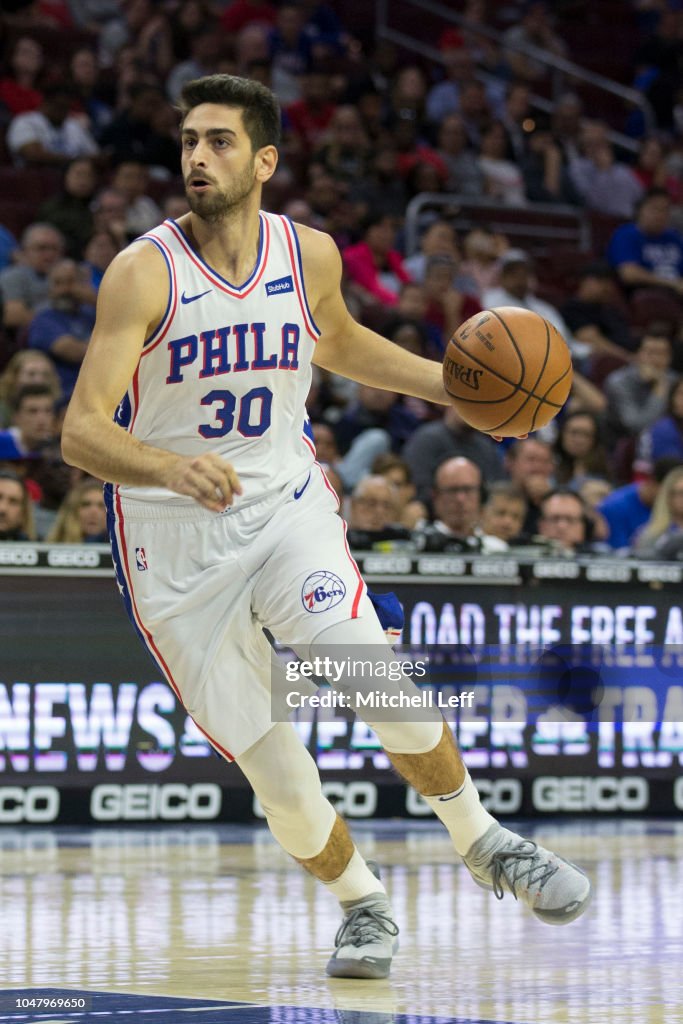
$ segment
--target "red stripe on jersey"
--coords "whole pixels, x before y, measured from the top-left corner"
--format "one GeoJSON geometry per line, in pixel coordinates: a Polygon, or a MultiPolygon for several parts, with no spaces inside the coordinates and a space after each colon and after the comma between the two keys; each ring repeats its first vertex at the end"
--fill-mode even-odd
{"type": "Polygon", "coordinates": [[[317,460],[315,464],[321,472],[323,479],[324,484],[336,500],[338,511],[341,507],[341,505],[339,497],[334,489],[330,483],[324,470],[322,466],[317,460]]]}
{"type": "Polygon", "coordinates": [[[302,434],[302,438],[311,451],[315,458],[316,455],[316,451],[314,446],[309,437],[305,434],[306,433],[302,434]]]}
{"type": "Polygon", "coordinates": [[[209,734],[195,719],[193,719],[194,723],[197,727],[206,737],[214,748],[220,752],[225,758],[231,762],[235,760],[234,756],[224,748],[213,738],[209,734]]]}
{"type": "Polygon", "coordinates": [[[132,433],[134,424],[139,408],[139,375],[140,363],[138,362],[132,381],[132,385],[133,397],[131,413],[131,420],[127,429],[129,433],[132,433]]]}
{"type": "Polygon", "coordinates": [[[150,235],[154,242],[159,245],[167,255],[171,271],[171,279],[170,283],[171,291],[171,302],[169,311],[167,315],[157,328],[164,324],[163,328],[153,342],[142,349],[141,356],[144,356],[155,349],[167,334],[173,320],[177,307],[177,282],[175,264],[172,253],[168,246],[160,239],[154,235],[150,235]]]}
{"type": "Polygon", "coordinates": [[[365,585],[356,563],[351,554],[347,540],[347,524],[343,521],[344,539],[344,543],[347,553],[359,582],[352,607],[351,619],[358,617],[358,609],[360,601],[365,589],[365,585]]]}
{"type": "Polygon", "coordinates": [[[291,266],[298,299],[307,333],[316,343],[319,335],[315,330],[310,322],[302,292],[303,284],[299,279],[298,264],[295,254],[290,234],[290,229],[286,220],[283,216],[279,215],[282,224],[284,229],[288,247],[291,266]]]}
{"type": "Polygon", "coordinates": [[[264,236],[261,251],[261,260],[254,272],[255,276],[252,282],[246,290],[235,290],[235,286],[231,286],[207,265],[200,260],[189,245],[183,233],[173,221],[166,221],[167,225],[180,243],[189,259],[212,284],[223,292],[235,298],[243,298],[249,295],[259,283],[265,271],[269,252],[270,240],[270,226],[266,217],[261,217],[260,221],[263,226],[264,236]]]}

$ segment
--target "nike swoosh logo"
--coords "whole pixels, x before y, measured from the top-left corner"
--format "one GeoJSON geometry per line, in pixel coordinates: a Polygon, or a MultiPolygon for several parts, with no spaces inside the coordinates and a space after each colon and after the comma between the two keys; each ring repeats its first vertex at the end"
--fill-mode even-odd
{"type": "Polygon", "coordinates": [[[295,500],[298,500],[302,495],[306,489],[310,480],[311,474],[310,472],[303,486],[299,490],[295,490],[293,496],[295,500]]]}
{"type": "Polygon", "coordinates": [[[192,296],[187,297],[183,291],[181,298],[181,304],[187,304],[193,302],[207,294],[213,290],[209,289],[202,293],[192,296]]]}
{"type": "Polygon", "coordinates": [[[446,802],[454,799],[461,795],[462,791],[463,790],[459,790],[459,791],[451,795],[447,796],[439,796],[438,798],[439,802],[446,802]]]}

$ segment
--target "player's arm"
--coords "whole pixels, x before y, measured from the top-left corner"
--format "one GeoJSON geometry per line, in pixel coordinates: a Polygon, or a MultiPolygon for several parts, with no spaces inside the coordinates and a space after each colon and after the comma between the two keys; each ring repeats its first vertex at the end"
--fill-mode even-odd
{"type": "Polygon", "coordinates": [[[312,361],[323,368],[367,385],[418,397],[428,401],[448,405],[450,401],[443,385],[441,364],[410,353],[358,323],[349,315],[340,290],[342,265],[337,247],[328,235],[297,225],[301,245],[305,279],[314,319],[321,332],[312,361]]]}
{"type": "Polygon", "coordinates": [[[222,511],[241,488],[233,467],[214,453],[187,457],[143,443],[113,422],[114,412],[127,390],[140,358],[144,341],[163,317],[168,291],[168,278],[163,257],[150,243],[134,244],[114,259],[103,280],[98,297],[96,323],[65,418],[62,437],[63,459],[102,480],[137,486],[159,486],[193,498],[210,510],[222,511]]]}

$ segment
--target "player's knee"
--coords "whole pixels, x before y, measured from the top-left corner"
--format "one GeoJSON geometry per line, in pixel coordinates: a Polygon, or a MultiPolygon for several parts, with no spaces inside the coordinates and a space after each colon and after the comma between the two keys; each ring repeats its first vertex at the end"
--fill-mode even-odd
{"type": "Polygon", "coordinates": [[[261,802],[271,832],[280,845],[296,859],[305,860],[318,856],[327,844],[335,822],[336,816],[333,806],[323,797],[319,781],[315,790],[292,787],[283,787],[275,797],[261,802]]]}
{"type": "Polygon", "coordinates": [[[314,818],[319,811],[320,804],[324,799],[319,778],[315,782],[311,781],[302,785],[302,780],[291,779],[281,780],[268,789],[266,793],[256,794],[267,817],[280,820],[291,818],[302,819],[314,818]]]}
{"type": "Polygon", "coordinates": [[[443,729],[444,723],[440,715],[438,720],[419,722],[387,721],[367,723],[376,733],[383,748],[389,753],[418,755],[429,753],[437,747],[441,740],[444,733],[443,729]]]}

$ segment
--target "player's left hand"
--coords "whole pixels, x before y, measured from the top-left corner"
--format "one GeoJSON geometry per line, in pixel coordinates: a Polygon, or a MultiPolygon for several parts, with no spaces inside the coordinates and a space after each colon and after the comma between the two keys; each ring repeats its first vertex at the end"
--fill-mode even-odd
{"type": "Polygon", "coordinates": [[[233,504],[234,496],[243,494],[242,486],[232,464],[214,453],[207,453],[200,456],[175,456],[166,475],[165,486],[176,493],[192,497],[201,505],[211,511],[220,513],[233,504]]]}
{"type": "MultiPolygon", "coordinates": [[[[528,438],[530,434],[526,433],[525,434],[516,436],[515,440],[523,440],[528,438]]],[[[489,435],[497,442],[499,443],[503,441],[503,437],[498,435],[489,435]]]]}

